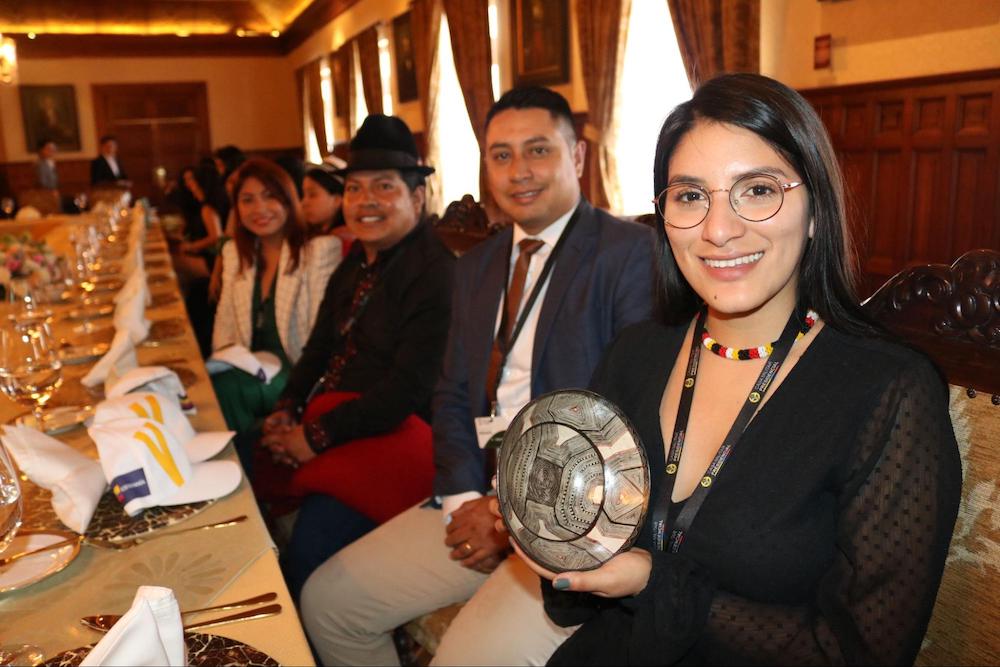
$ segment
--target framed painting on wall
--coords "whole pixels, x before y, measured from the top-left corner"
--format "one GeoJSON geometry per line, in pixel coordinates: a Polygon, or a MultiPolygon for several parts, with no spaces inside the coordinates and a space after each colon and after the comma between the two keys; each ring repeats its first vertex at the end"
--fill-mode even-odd
{"type": "Polygon", "coordinates": [[[569,13],[568,0],[512,0],[513,18],[511,23],[513,30],[512,36],[515,85],[528,84],[549,85],[569,82],[569,13]]]}
{"type": "Polygon", "coordinates": [[[395,53],[396,75],[399,102],[408,102],[418,98],[418,92],[416,75],[412,32],[411,13],[408,12],[393,19],[393,38],[395,53]]]}
{"type": "Polygon", "coordinates": [[[40,141],[53,141],[61,151],[80,151],[81,145],[74,86],[70,84],[64,85],[19,85],[20,98],[27,151],[35,152],[40,141]]]}

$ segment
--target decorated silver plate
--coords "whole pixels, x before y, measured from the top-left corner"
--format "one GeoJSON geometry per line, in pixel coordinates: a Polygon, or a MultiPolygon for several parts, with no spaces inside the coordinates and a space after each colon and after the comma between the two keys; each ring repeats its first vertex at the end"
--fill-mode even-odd
{"type": "Polygon", "coordinates": [[[99,343],[97,344],[63,347],[59,349],[58,354],[61,361],[67,365],[83,364],[97,359],[104,355],[109,349],[108,343],[99,343]]]}
{"type": "MultiPolygon", "coordinates": [[[[187,650],[187,664],[193,667],[213,667],[245,665],[276,666],[280,665],[274,658],[247,644],[231,638],[194,632],[186,632],[185,639],[187,650]]],[[[47,659],[43,664],[46,667],[69,667],[80,665],[96,644],[93,644],[66,651],[47,659]]]]}
{"type": "Polygon", "coordinates": [[[643,524],[650,493],[650,472],[645,452],[633,427],[618,407],[596,393],[580,390],[565,390],[544,395],[528,403],[517,415],[504,435],[498,458],[497,492],[502,518],[509,532],[523,552],[542,567],[554,572],[592,570],[633,544],[643,524]]]}

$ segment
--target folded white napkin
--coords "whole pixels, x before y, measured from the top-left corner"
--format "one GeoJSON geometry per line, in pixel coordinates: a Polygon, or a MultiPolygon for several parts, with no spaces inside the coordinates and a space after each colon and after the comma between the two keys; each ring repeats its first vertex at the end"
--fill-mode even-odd
{"type": "Polygon", "coordinates": [[[128,665],[138,666],[163,665],[180,667],[187,664],[187,650],[184,638],[179,606],[171,589],[157,586],[139,586],[131,607],[81,662],[82,666],[105,666],[128,665]]]}
{"type": "Polygon", "coordinates": [[[80,381],[87,387],[93,387],[105,381],[112,372],[119,377],[129,370],[138,366],[135,350],[135,346],[128,330],[117,330],[108,351],[90,370],[80,381]]]}
{"type": "MultiPolygon", "coordinates": [[[[146,301],[149,297],[148,290],[144,283],[130,295],[116,304],[113,320],[116,331],[127,330],[133,343],[137,344],[145,340],[149,333],[150,321],[144,317],[146,301]]],[[[137,275],[143,272],[137,272],[137,275]]]]}
{"type": "Polygon", "coordinates": [[[109,375],[105,382],[105,396],[110,399],[132,392],[141,391],[176,397],[182,410],[187,413],[194,413],[196,410],[177,374],[165,366],[135,367],[119,377],[113,378],[109,375]]]}
{"type": "Polygon", "coordinates": [[[81,534],[85,531],[106,488],[106,480],[100,464],[63,443],[32,428],[8,425],[3,427],[2,441],[23,473],[35,484],[52,492],[52,505],[59,519],[71,529],[81,534]]]}
{"type": "Polygon", "coordinates": [[[114,297],[114,301],[117,305],[131,298],[137,294],[145,294],[144,302],[147,306],[149,302],[149,298],[147,286],[146,275],[144,269],[136,269],[127,273],[128,277],[124,284],[114,297]]]}
{"type": "Polygon", "coordinates": [[[266,351],[252,352],[243,345],[234,344],[215,351],[207,361],[206,368],[210,374],[217,374],[233,368],[237,368],[257,378],[267,384],[280,372],[282,364],[279,358],[273,353],[266,351]]]}
{"type": "MultiPolygon", "coordinates": [[[[123,261],[122,268],[123,274],[131,277],[135,272],[144,272],[144,262],[141,238],[136,238],[133,242],[133,235],[130,234],[128,245],[128,250],[123,261]]],[[[142,279],[145,280],[145,275],[142,279]]]]}

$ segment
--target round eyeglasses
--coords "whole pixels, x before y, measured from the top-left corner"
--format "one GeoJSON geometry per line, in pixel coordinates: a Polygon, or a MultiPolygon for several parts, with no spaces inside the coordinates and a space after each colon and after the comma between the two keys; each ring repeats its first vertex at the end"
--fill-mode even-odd
{"type": "Polygon", "coordinates": [[[782,206],[785,192],[803,184],[799,182],[782,183],[776,178],[768,174],[751,174],[741,178],[730,187],[708,190],[701,186],[691,183],[682,182],[669,185],[654,199],[657,210],[666,224],[676,228],[686,229],[698,226],[707,216],[712,203],[711,195],[716,192],[728,192],[730,205],[735,213],[743,219],[752,222],[763,222],[775,216],[782,206]]]}

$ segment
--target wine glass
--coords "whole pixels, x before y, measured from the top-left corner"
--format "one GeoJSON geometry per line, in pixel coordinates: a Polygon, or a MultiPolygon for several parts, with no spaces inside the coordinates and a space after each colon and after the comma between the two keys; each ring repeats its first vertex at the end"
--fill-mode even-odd
{"type": "Polygon", "coordinates": [[[0,554],[6,549],[15,536],[21,524],[22,516],[22,503],[20,486],[16,472],[10,457],[2,443],[0,443],[0,554]]]}
{"type": "Polygon", "coordinates": [[[0,211],[2,211],[5,218],[9,218],[13,215],[15,208],[15,200],[10,197],[3,197],[0,201],[0,211]]]}
{"type": "Polygon", "coordinates": [[[88,201],[88,196],[86,192],[78,192],[74,197],[73,201],[78,211],[82,212],[86,209],[88,201]]]}
{"type": "Polygon", "coordinates": [[[62,383],[62,364],[50,340],[51,336],[47,322],[35,320],[17,321],[16,316],[9,319],[8,324],[0,333],[0,390],[12,400],[31,407],[34,420],[32,425],[25,419],[20,423],[33,426],[44,433],[44,407],[62,383]]]}

